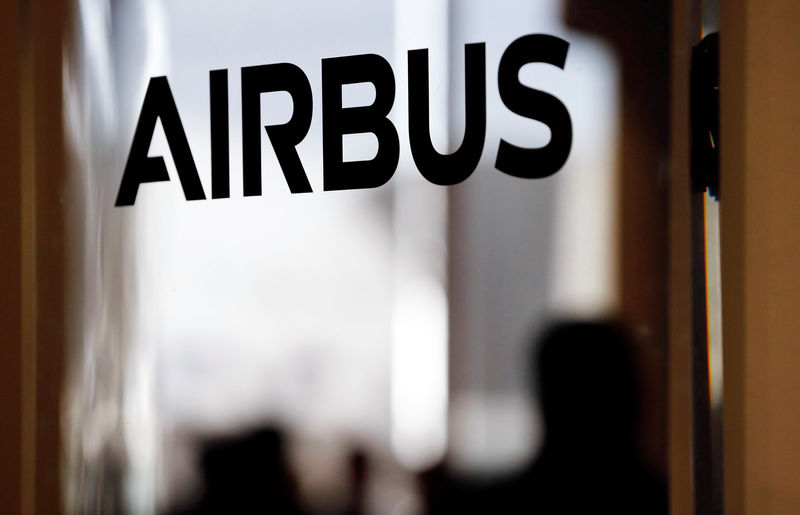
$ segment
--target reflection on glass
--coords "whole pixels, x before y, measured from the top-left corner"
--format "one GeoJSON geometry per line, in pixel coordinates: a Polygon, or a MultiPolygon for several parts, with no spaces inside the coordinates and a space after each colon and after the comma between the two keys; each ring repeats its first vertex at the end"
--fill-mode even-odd
{"type": "MultiPolygon", "coordinates": [[[[421,510],[423,493],[413,474],[446,460],[465,474],[508,472],[534,454],[542,439],[541,420],[529,402],[528,342],[553,316],[600,317],[618,310],[616,210],[617,64],[607,46],[565,27],[558,2],[505,2],[501,7],[478,1],[237,2],[80,0],[74,4],[74,35],[65,58],[65,121],[74,163],[69,209],[76,222],[76,259],[82,266],[72,286],[75,320],[68,392],[67,501],[73,511],[165,511],[199,499],[204,482],[225,491],[209,464],[235,456],[245,464],[250,450],[281,455],[269,463],[290,468],[304,505],[343,508],[361,495],[370,512],[391,513],[421,510]],[[327,193],[322,187],[321,58],[375,52],[392,62],[398,94],[390,117],[401,136],[401,162],[393,178],[381,188],[327,193]],[[112,207],[148,80],[166,75],[205,191],[210,193],[209,70],[228,69],[231,198],[185,202],[162,126],[157,124],[148,155],[164,157],[171,181],[142,184],[134,207],[112,207]],[[307,74],[314,98],[310,132],[296,148],[314,192],[291,195],[266,132],[261,137],[262,196],[242,196],[241,67],[282,62],[294,63],[307,74]],[[500,138],[521,146],[545,145],[550,136],[546,125],[517,116],[504,106],[497,91],[497,62],[510,41],[530,33],[555,34],[571,42],[565,70],[541,64],[528,65],[519,72],[522,83],[556,94],[569,109],[574,130],[573,151],[564,168],[549,180],[524,181],[497,172],[493,161],[500,138]],[[460,185],[444,188],[430,184],[415,170],[407,142],[407,50],[430,49],[430,122],[433,145],[442,152],[457,149],[464,134],[464,44],[486,42],[487,131],[483,156],[476,171],[460,185]],[[369,484],[359,488],[362,471],[369,470],[369,484]],[[218,441],[244,434],[238,444],[218,441]]],[[[289,94],[270,93],[261,95],[261,124],[285,123],[294,112],[289,94]]],[[[357,134],[343,139],[345,160],[368,159],[376,153],[376,139],[357,134]]],[[[343,87],[344,105],[369,105],[376,93],[370,87],[343,87]]]]}

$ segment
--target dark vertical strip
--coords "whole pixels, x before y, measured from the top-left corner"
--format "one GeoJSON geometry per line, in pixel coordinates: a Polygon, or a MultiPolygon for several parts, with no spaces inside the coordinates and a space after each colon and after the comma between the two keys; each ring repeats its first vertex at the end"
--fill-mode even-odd
{"type": "Polygon", "coordinates": [[[260,92],[256,86],[254,74],[258,72],[256,67],[246,67],[241,69],[242,140],[242,166],[243,192],[244,196],[260,196],[262,192],[261,169],[261,140],[260,117],[260,92]]]}
{"type": "Polygon", "coordinates": [[[62,90],[63,45],[69,2],[47,0],[31,3],[31,35],[33,43],[33,74],[34,123],[33,144],[34,182],[35,292],[35,438],[35,513],[54,514],[63,512],[61,480],[62,437],[61,402],[63,387],[63,367],[66,344],[65,292],[66,276],[65,258],[66,253],[64,189],[66,184],[62,90]]]}
{"type": "Polygon", "coordinates": [[[211,136],[211,165],[212,187],[212,198],[230,198],[229,141],[229,117],[228,94],[228,74],[227,69],[211,70],[209,78],[210,86],[210,114],[211,136]]]}
{"type": "Polygon", "coordinates": [[[713,373],[720,374],[720,370],[711,371],[710,366],[708,265],[711,261],[706,251],[708,238],[717,236],[707,234],[705,206],[706,194],[720,198],[719,163],[719,35],[715,33],[707,36],[692,50],[690,81],[691,151],[692,213],[692,326],[694,445],[695,508],[697,514],[723,514],[721,450],[721,406],[713,407],[710,389],[713,373]]]}
{"type": "Polygon", "coordinates": [[[22,471],[21,420],[22,406],[21,378],[22,348],[22,301],[23,297],[21,213],[22,207],[21,139],[19,133],[21,121],[21,59],[20,2],[9,1],[0,4],[0,60],[3,64],[4,78],[0,83],[0,167],[3,171],[3,186],[0,190],[0,236],[3,242],[3,250],[0,254],[0,280],[5,288],[0,298],[0,326],[2,333],[0,344],[0,429],[0,506],[8,513],[21,513],[22,471]]]}

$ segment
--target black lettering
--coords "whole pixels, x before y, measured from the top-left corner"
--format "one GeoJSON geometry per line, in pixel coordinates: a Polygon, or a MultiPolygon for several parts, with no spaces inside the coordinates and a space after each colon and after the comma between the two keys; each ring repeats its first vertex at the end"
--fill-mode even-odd
{"type": "Polygon", "coordinates": [[[137,125],[115,205],[125,206],[134,204],[140,184],[148,182],[170,181],[163,157],[148,157],[148,152],[157,120],[161,119],[162,126],[173,158],[186,200],[201,200],[206,199],[179,115],[166,76],[150,78],[137,125]]]}
{"type": "Polygon", "coordinates": [[[541,62],[551,64],[563,69],[569,45],[567,42],[557,37],[543,34],[535,34],[521,37],[510,44],[501,58],[498,73],[499,93],[504,104],[513,112],[522,116],[543,122],[551,129],[551,141],[543,148],[520,148],[501,139],[498,150],[495,166],[498,170],[513,176],[523,178],[544,178],[556,173],[564,164],[570,152],[572,140],[572,126],[568,111],[562,102],[550,94],[522,85],[519,79],[519,71],[525,64],[541,62]]]}
{"type": "Polygon", "coordinates": [[[439,154],[433,146],[430,136],[429,90],[428,49],[410,51],[408,55],[409,95],[409,131],[410,147],[413,159],[421,174],[429,181],[438,185],[453,185],[465,180],[476,168],[480,159],[485,141],[486,125],[486,99],[485,46],[484,42],[465,45],[465,130],[463,139],[459,149],[448,155],[439,154]]]}
{"type": "Polygon", "coordinates": [[[399,141],[396,129],[387,116],[393,105],[395,93],[394,77],[390,64],[383,58],[374,54],[322,59],[323,158],[324,190],[341,190],[379,187],[386,183],[394,173],[399,159],[399,141]],[[372,160],[344,162],[342,135],[372,132],[378,140],[378,153],[372,160]],[[371,81],[375,88],[376,95],[373,105],[348,108],[342,108],[342,85],[371,81]]]}
{"type": "Polygon", "coordinates": [[[211,137],[211,162],[212,198],[228,198],[230,194],[229,147],[228,74],[226,69],[211,71],[209,76],[210,88],[210,115],[211,137]]]}
{"type": "Polygon", "coordinates": [[[260,94],[267,92],[286,91],[291,95],[293,102],[293,113],[291,118],[286,124],[264,126],[270,139],[291,193],[303,193],[312,191],[311,187],[295,147],[302,141],[310,127],[312,115],[312,94],[310,85],[304,72],[294,64],[288,63],[274,64],[242,68],[242,133],[243,155],[243,187],[245,196],[254,196],[261,195],[261,142],[258,127],[261,123],[260,116],[260,94]]]}

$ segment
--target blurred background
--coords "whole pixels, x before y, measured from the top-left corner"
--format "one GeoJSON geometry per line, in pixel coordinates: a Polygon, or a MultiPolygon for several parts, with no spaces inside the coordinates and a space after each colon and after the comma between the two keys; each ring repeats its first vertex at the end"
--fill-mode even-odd
{"type": "MultiPolygon", "coordinates": [[[[421,513],[432,510],[426,474],[442,469],[449,485],[485,485],[523,469],[539,454],[546,439],[533,356],[541,334],[561,320],[620,320],[628,334],[632,362],[638,376],[637,457],[656,479],[665,477],[666,175],[668,10],[619,2],[600,13],[592,2],[532,1],[237,1],[81,0],[74,2],[64,60],[64,113],[71,170],[68,201],[74,269],[69,287],[70,327],[66,401],[66,503],[74,512],[183,512],[207,501],[226,466],[249,470],[254,452],[274,457],[281,492],[294,492],[292,509],[321,513],[421,513]],[[400,163],[392,180],[378,189],[322,192],[321,58],[376,52],[391,62],[398,91],[390,117],[400,134],[400,163]],[[141,185],[134,207],[112,207],[149,79],[166,74],[206,193],[210,191],[209,70],[228,69],[231,198],[185,202],[161,125],[157,124],[149,155],[164,156],[172,182],[141,185]],[[241,196],[241,67],[282,62],[296,63],[309,77],[314,99],[311,129],[297,149],[314,192],[291,195],[266,134],[262,135],[262,197],[241,196]],[[533,32],[557,35],[570,43],[565,68],[530,63],[519,72],[522,83],[555,95],[572,116],[573,144],[566,166],[549,179],[523,181],[495,170],[494,161],[500,138],[523,147],[545,146],[549,139],[547,125],[513,114],[501,103],[495,78],[500,57],[511,41],[533,32]],[[431,141],[442,152],[458,149],[464,130],[464,43],[486,42],[487,133],[480,165],[465,182],[446,188],[430,184],[417,171],[407,146],[407,50],[429,48],[431,141]]],[[[261,95],[261,124],[285,123],[293,111],[286,92],[261,95]]],[[[344,136],[344,160],[370,159],[378,143],[370,134],[344,136]]],[[[344,106],[368,105],[376,94],[369,84],[343,87],[344,106]]],[[[574,374],[588,374],[577,355],[574,374]]]]}

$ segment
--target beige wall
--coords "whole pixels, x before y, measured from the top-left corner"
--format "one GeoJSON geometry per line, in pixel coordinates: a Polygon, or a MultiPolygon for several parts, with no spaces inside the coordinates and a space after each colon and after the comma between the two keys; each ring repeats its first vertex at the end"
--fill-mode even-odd
{"type": "Polygon", "coordinates": [[[721,203],[725,390],[725,489],[727,514],[800,513],[800,293],[800,123],[800,3],[795,0],[730,0],[722,2],[721,25],[722,42],[721,71],[722,118],[722,199],[721,203]]]}

